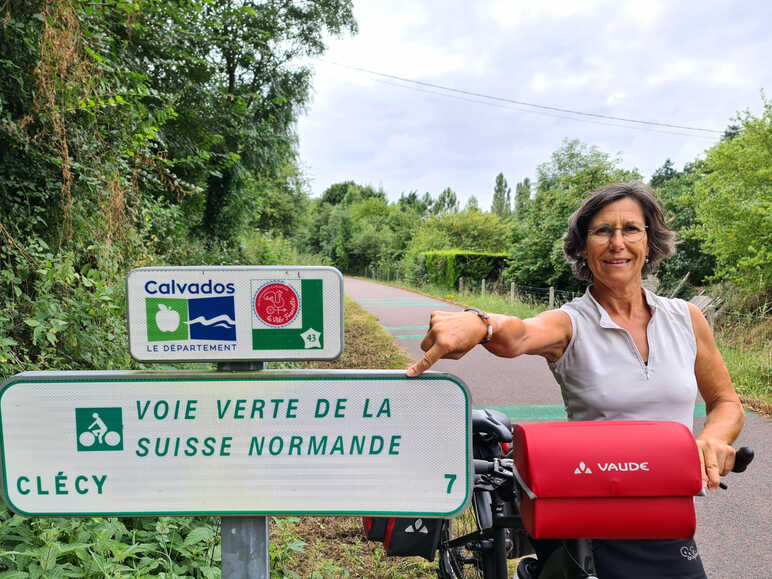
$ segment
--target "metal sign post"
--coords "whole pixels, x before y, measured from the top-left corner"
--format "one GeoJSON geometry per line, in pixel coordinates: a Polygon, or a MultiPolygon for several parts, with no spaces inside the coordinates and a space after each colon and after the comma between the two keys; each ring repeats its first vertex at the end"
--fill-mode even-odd
{"type": "MultiPolygon", "coordinates": [[[[268,516],[246,517],[229,517],[223,516],[221,520],[221,572],[223,577],[230,579],[270,579],[270,521],[268,516]]],[[[264,362],[223,362],[218,365],[218,371],[243,372],[264,370],[264,362]]]]}

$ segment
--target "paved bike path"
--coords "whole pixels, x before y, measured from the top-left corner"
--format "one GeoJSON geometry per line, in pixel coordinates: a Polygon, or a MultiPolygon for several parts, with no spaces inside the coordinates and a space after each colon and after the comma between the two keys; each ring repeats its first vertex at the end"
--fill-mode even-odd
{"type": "MultiPolygon", "coordinates": [[[[745,474],[727,476],[728,491],[711,492],[709,497],[696,499],[698,525],[696,539],[709,578],[772,578],[772,508],[769,489],[772,478],[772,460],[765,448],[772,437],[772,420],[748,412],[745,427],[737,444],[751,446],[756,450],[756,458],[745,474]]],[[[542,357],[524,356],[513,359],[498,358],[479,346],[460,360],[441,360],[431,369],[454,374],[463,380],[471,390],[473,406],[499,407],[516,421],[565,420],[560,390],[542,357]]],[[[436,310],[457,311],[461,308],[436,299],[405,290],[353,278],[346,278],[344,288],[346,294],[376,316],[384,327],[411,358],[418,359],[423,353],[419,344],[427,329],[430,313],[436,310]]],[[[704,405],[698,405],[695,414],[695,429],[700,429],[704,421],[704,405]]]]}

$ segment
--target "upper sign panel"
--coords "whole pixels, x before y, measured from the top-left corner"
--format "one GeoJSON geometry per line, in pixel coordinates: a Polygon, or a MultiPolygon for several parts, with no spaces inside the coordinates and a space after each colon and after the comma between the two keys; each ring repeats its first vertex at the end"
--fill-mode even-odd
{"type": "Polygon", "coordinates": [[[127,293],[130,353],[136,360],[149,362],[160,361],[328,360],[339,357],[343,347],[343,279],[339,271],[330,267],[255,266],[251,267],[167,267],[135,269],[128,274],[127,293]]]}

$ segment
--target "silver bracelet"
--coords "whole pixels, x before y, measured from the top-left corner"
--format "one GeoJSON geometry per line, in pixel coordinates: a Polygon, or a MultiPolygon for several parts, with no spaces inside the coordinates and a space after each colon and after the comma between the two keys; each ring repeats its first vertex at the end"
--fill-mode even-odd
{"type": "Polygon", "coordinates": [[[493,328],[490,322],[490,315],[476,307],[466,307],[463,311],[471,311],[477,314],[480,319],[486,324],[487,330],[485,337],[481,340],[480,344],[486,344],[492,340],[493,332],[493,328]]]}

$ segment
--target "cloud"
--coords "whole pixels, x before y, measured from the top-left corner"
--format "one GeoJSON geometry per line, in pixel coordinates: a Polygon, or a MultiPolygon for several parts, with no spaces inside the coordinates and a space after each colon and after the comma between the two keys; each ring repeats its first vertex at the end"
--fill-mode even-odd
{"type": "Polygon", "coordinates": [[[470,195],[476,195],[482,208],[490,207],[495,175],[503,171],[511,185],[527,176],[532,178],[539,163],[547,161],[565,138],[577,138],[612,155],[621,152],[625,168],[637,167],[647,177],[669,157],[679,166],[696,158],[720,136],[586,118],[423,87],[338,66],[332,62],[507,99],[605,115],[723,130],[739,109],[761,110],[760,90],[771,85],[772,71],[768,64],[772,43],[765,28],[772,19],[772,4],[759,0],[738,6],[730,2],[597,1],[525,3],[508,0],[368,2],[357,0],[354,5],[361,32],[353,38],[332,39],[323,61],[313,61],[315,93],[307,115],[299,120],[300,154],[316,196],[334,182],[348,179],[383,186],[391,200],[410,190],[437,194],[448,185],[456,191],[463,206],[470,195]]]}

